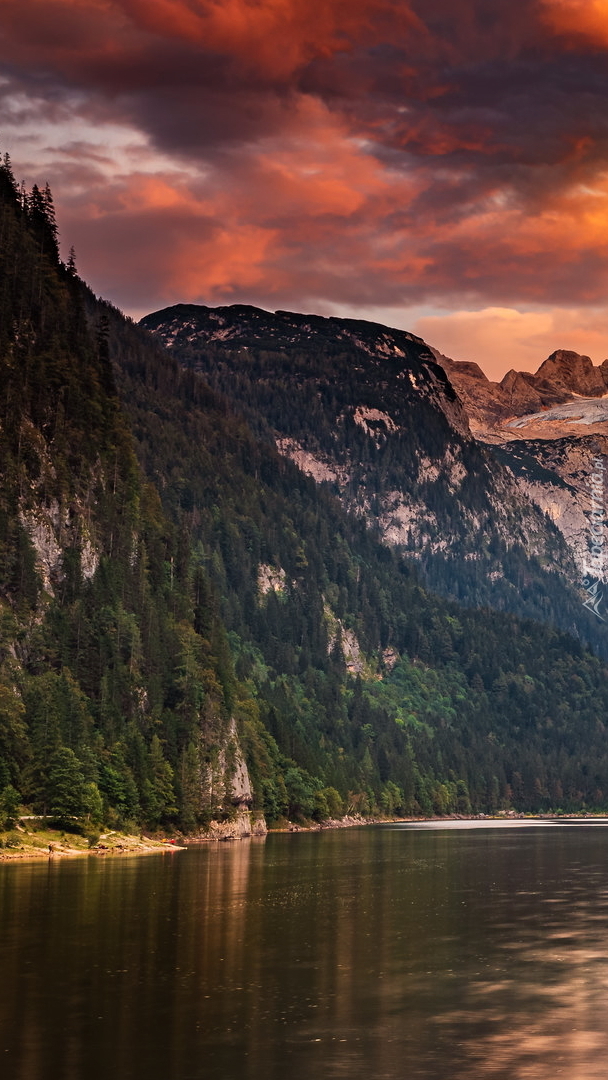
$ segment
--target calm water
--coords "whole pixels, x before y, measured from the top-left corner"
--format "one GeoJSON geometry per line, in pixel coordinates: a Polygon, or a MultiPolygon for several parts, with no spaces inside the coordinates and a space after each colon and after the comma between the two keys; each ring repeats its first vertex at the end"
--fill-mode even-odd
{"type": "Polygon", "coordinates": [[[608,1076],[608,827],[602,824],[518,825],[498,827],[380,827],[222,844],[148,858],[0,865],[0,1076],[18,1080],[305,1080],[437,1080],[488,1077],[522,1080],[605,1080],[608,1076]]]}

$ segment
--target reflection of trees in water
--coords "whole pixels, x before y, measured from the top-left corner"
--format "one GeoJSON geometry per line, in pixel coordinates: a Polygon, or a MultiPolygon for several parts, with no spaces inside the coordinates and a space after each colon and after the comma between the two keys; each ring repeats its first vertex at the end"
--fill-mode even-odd
{"type": "Polygon", "coordinates": [[[15,1080],[105,1080],[144,1076],[151,1080],[338,1080],[477,1080],[485,1075],[505,1080],[605,1080],[608,1049],[605,1003],[608,986],[608,879],[604,870],[605,828],[487,825],[483,828],[371,828],[204,845],[172,856],[0,868],[0,1047],[9,1046],[15,1080]]]}

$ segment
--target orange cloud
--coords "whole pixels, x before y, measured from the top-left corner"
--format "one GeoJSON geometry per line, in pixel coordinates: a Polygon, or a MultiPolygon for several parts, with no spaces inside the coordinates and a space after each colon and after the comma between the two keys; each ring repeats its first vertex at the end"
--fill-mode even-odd
{"type": "Polygon", "coordinates": [[[608,0],[541,0],[545,22],[555,33],[569,37],[574,42],[584,39],[595,49],[605,48],[608,44],[608,0]]]}
{"type": "Polygon", "coordinates": [[[211,50],[236,56],[249,67],[279,75],[287,75],[317,57],[328,57],[351,49],[355,44],[364,41],[369,44],[384,40],[389,26],[391,33],[401,35],[413,26],[421,25],[404,0],[323,0],[241,0],[124,0],[122,5],[138,25],[163,36],[182,36],[211,50]]]}
{"type": "Polygon", "coordinates": [[[204,244],[195,244],[186,236],[171,254],[165,287],[169,293],[181,295],[185,301],[200,301],[203,297],[212,303],[236,302],[244,292],[261,287],[270,294],[280,286],[279,272],[274,273],[269,262],[278,237],[272,230],[249,225],[231,224],[225,227],[220,226],[206,237],[204,244]]]}
{"type": "MultiPolygon", "coordinates": [[[[534,217],[527,214],[520,201],[495,193],[463,215],[444,216],[441,206],[418,213],[418,202],[427,197],[425,170],[403,174],[385,168],[319,105],[315,117],[308,116],[308,143],[301,128],[293,138],[248,149],[197,172],[126,173],[109,181],[106,164],[91,156],[85,182],[78,183],[78,163],[66,155],[64,173],[73,193],[68,221],[60,214],[61,234],[78,248],[80,268],[96,289],[129,308],[142,311],[181,299],[205,302],[240,299],[269,306],[319,309],[319,305],[388,305],[463,297],[478,303],[483,298],[548,302],[557,294],[596,304],[608,290],[608,179],[597,178],[594,191],[580,185],[552,199],[534,217]],[[128,254],[117,261],[116,249],[128,244],[128,254]],[[161,246],[157,258],[150,253],[155,244],[161,246]],[[90,176],[93,168],[98,168],[97,184],[90,176]]],[[[61,175],[50,175],[55,190],[62,189],[61,175]]]]}
{"type": "Polygon", "coordinates": [[[78,64],[77,47],[84,45],[93,55],[126,54],[133,47],[148,48],[154,37],[165,42],[176,40],[198,46],[201,50],[230,57],[243,68],[274,78],[286,78],[311,61],[350,51],[358,44],[376,44],[395,34],[404,41],[412,27],[422,30],[422,23],[412,12],[406,0],[281,0],[22,0],[1,0],[2,18],[20,52],[33,57],[46,38],[48,57],[55,63],[70,58],[78,64]]]}
{"type": "Polygon", "coordinates": [[[413,327],[415,332],[452,359],[476,361],[491,380],[499,381],[509,369],[535,372],[545,358],[558,348],[577,351],[591,356],[595,364],[601,363],[608,353],[608,312],[600,309],[565,309],[536,312],[524,312],[509,308],[491,307],[476,311],[459,311],[441,316],[427,316],[418,319],[413,327]]]}
{"type": "Polygon", "coordinates": [[[132,312],[183,299],[233,299],[285,307],[372,309],[424,303],[470,310],[598,303],[608,292],[608,77],[603,56],[591,55],[585,38],[567,36],[573,22],[596,32],[608,4],[542,0],[406,0],[126,0],[0,0],[0,52],[6,59],[0,90],[3,130],[19,172],[19,141],[27,137],[28,182],[48,179],[54,189],[64,247],[75,243],[82,272],[99,291],[132,312]]]}

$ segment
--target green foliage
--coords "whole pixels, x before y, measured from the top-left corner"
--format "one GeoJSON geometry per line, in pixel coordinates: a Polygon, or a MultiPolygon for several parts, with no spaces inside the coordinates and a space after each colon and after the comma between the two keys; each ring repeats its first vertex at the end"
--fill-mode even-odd
{"type": "Polygon", "coordinates": [[[343,800],[337,790],[330,786],[323,789],[322,791],[327,807],[328,813],[328,817],[332,819],[338,819],[342,817],[344,813],[344,807],[343,800]]]}
{"type": "Polygon", "coordinates": [[[321,804],[324,810],[324,816],[328,816],[328,808],[326,800],[316,788],[314,780],[303,770],[292,765],[287,768],[284,775],[284,780],[287,791],[287,810],[290,818],[303,819],[312,817],[321,804]]]}
{"type": "Polygon", "coordinates": [[[75,753],[69,747],[60,747],[52,753],[49,759],[45,783],[45,796],[51,816],[59,822],[64,823],[83,814],[86,809],[86,797],[85,780],[75,753]]]}
{"type": "Polygon", "coordinates": [[[86,816],[87,821],[95,825],[99,825],[102,823],[104,814],[103,800],[97,784],[92,781],[84,782],[83,793],[83,812],[86,816]]]}
{"type": "Polygon", "coordinates": [[[148,774],[143,786],[143,800],[146,819],[156,826],[167,821],[179,813],[175,804],[175,796],[173,788],[173,771],[164,756],[158,735],[153,735],[148,754],[148,774]]]}
{"type": "Polygon", "coordinates": [[[18,819],[19,808],[21,803],[21,798],[18,791],[9,783],[0,792],[0,827],[7,829],[13,828],[18,819]]]}
{"type": "MultiPolygon", "coordinates": [[[[412,568],[271,446],[264,418],[251,412],[257,433],[191,370],[185,370],[142,331],[95,297],[58,256],[51,193],[39,193],[22,203],[7,162],[0,170],[0,454],[0,813],[10,819],[20,798],[70,824],[76,816],[96,829],[102,822],[197,830],[216,812],[233,812],[228,779],[235,762],[234,722],[253,785],[253,807],[269,818],[325,819],[349,812],[404,814],[608,806],[607,669],[590,651],[557,630],[508,615],[459,607],[424,590],[412,568]],[[381,657],[388,647],[396,661],[391,671],[381,657]]],[[[299,438],[310,418],[295,417],[285,382],[265,382],[299,438]]],[[[331,398],[336,389],[321,381],[309,399],[312,421],[330,438],[319,396],[331,398]]],[[[392,446],[384,480],[422,448],[405,443],[392,446]]],[[[312,359],[298,354],[283,357],[284,369],[310,377],[312,359]]],[[[268,375],[277,361],[260,352],[254,356],[251,377],[268,375]]],[[[356,454],[365,450],[355,423],[345,433],[356,454]]],[[[445,437],[428,423],[423,445],[445,437]]]]}

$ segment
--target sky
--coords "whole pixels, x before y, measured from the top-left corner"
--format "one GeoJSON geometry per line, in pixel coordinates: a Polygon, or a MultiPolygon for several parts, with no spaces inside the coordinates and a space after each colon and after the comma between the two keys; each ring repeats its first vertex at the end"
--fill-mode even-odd
{"type": "Polygon", "coordinates": [[[10,152],[17,180],[52,185],[64,259],[74,244],[78,270],[95,291],[135,318],[179,301],[215,305],[233,303],[372,319],[413,331],[455,359],[476,360],[492,379],[512,368],[534,371],[555,348],[575,349],[599,363],[608,356],[608,0],[0,0],[0,150],[10,152]]]}

